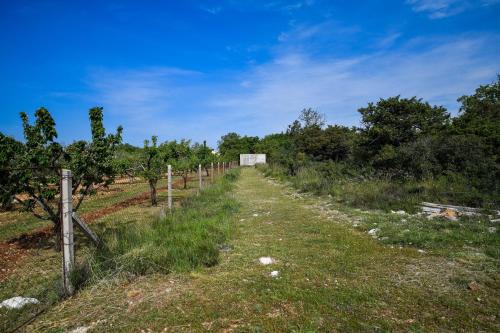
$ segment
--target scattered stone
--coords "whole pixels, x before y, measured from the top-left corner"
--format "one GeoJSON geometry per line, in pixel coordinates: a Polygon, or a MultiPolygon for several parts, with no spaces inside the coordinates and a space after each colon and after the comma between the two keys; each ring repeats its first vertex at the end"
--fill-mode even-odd
{"type": "Polygon", "coordinates": [[[488,230],[489,233],[495,233],[496,231],[496,227],[489,227],[488,230]]]}
{"type": "Polygon", "coordinates": [[[421,249],[418,249],[417,252],[421,253],[425,253],[427,252],[421,249]]]}
{"type": "Polygon", "coordinates": [[[0,308],[15,309],[19,309],[27,305],[32,304],[37,304],[40,302],[35,298],[27,298],[19,296],[18,296],[5,300],[1,303],[0,304],[0,308]]]}
{"type": "Polygon", "coordinates": [[[255,214],[254,212],[253,217],[258,217],[259,216],[256,212],[255,214]]]}
{"type": "Polygon", "coordinates": [[[273,258],[269,257],[260,257],[259,260],[260,264],[265,265],[269,265],[274,263],[276,261],[273,258]]]}
{"type": "Polygon", "coordinates": [[[407,214],[404,210],[392,211],[391,209],[391,213],[401,215],[405,215],[407,214]]]}
{"type": "Polygon", "coordinates": [[[219,250],[222,252],[230,252],[232,250],[232,246],[226,244],[223,244],[219,245],[219,250]]]}
{"type": "Polygon", "coordinates": [[[490,222],[493,223],[499,223],[500,221],[500,219],[491,219],[490,222]]]}
{"type": "Polygon", "coordinates": [[[472,282],[468,283],[467,288],[472,291],[476,291],[476,290],[480,289],[480,285],[475,281],[470,281],[472,282]]]}
{"type": "Polygon", "coordinates": [[[381,230],[378,228],[372,228],[374,229],[370,229],[368,232],[369,235],[376,236],[376,234],[381,230]]]}
{"type": "Polygon", "coordinates": [[[279,271],[272,271],[270,274],[271,277],[278,277],[279,275],[279,271]]]}
{"type": "Polygon", "coordinates": [[[243,218],[238,221],[242,222],[246,220],[245,219],[243,218]]]}
{"type": "Polygon", "coordinates": [[[91,327],[87,326],[80,326],[82,327],[78,327],[72,330],[70,333],[87,333],[88,331],[91,327]]]}

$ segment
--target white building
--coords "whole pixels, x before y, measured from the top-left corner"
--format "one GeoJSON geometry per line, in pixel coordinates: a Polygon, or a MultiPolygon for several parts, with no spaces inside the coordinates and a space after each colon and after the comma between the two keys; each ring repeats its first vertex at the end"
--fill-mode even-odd
{"type": "Polygon", "coordinates": [[[240,154],[240,165],[243,166],[253,166],[256,164],[265,164],[266,162],[266,154],[240,154]]]}

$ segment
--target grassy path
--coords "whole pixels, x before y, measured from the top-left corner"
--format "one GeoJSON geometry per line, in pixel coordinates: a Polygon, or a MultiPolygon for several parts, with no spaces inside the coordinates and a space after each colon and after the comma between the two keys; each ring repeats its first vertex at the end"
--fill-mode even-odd
{"type": "Polygon", "coordinates": [[[314,211],[314,199],[293,199],[289,190],[265,179],[255,169],[244,169],[234,194],[242,206],[234,221],[236,226],[227,251],[222,251],[219,265],[189,273],[144,276],[127,283],[108,283],[87,289],[53,309],[29,327],[27,331],[62,332],[82,326],[89,328],[88,332],[190,332],[194,331],[251,332],[414,331],[498,331],[499,289],[483,286],[470,291],[458,280],[468,278],[468,271],[457,263],[448,261],[441,257],[420,253],[413,249],[394,249],[381,245],[369,237],[324,217],[314,211]],[[260,265],[258,259],[263,256],[271,256],[277,261],[269,266],[260,265]],[[270,276],[271,271],[278,271],[280,275],[276,278],[270,276]]]}

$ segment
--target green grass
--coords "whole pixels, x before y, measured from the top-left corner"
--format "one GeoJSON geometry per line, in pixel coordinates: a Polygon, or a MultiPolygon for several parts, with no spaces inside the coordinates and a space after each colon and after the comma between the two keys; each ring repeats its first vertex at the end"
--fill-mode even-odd
{"type": "MultiPolygon", "coordinates": [[[[40,305],[28,306],[20,310],[12,310],[0,309],[0,332],[8,332],[32,317],[40,311],[49,309],[61,300],[62,290],[60,286],[61,260],[60,253],[56,253],[50,243],[42,248],[30,249],[22,259],[18,262],[17,267],[7,278],[0,283],[0,301],[16,296],[33,297],[40,301],[40,305]]],[[[158,192],[159,207],[151,207],[149,200],[134,205],[101,218],[92,223],[91,228],[97,231],[103,231],[110,227],[109,235],[123,226],[132,232],[132,228],[143,232],[145,227],[157,222],[159,216],[166,203],[166,190],[158,192]]],[[[109,194],[91,196],[84,201],[81,212],[91,212],[120,202],[138,195],[149,190],[149,186],[145,183],[110,185],[112,190],[109,194]]],[[[0,213],[0,237],[4,240],[8,240],[21,234],[50,224],[50,222],[41,223],[38,219],[26,213],[12,211],[0,213]]],[[[94,248],[78,229],[75,229],[76,255],[77,264],[82,265],[86,262],[87,255],[94,248]]],[[[197,182],[194,180],[189,183],[189,190],[173,189],[173,199],[175,206],[196,193],[197,182]]],[[[179,208],[174,215],[181,216],[185,208],[179,208]]],[[[173,222],[167,230],[175,232],[176,228],[173,222]]],[[[159,186],[166,187],[165,181],[161,180],[159,186]]],[[[86,283],[97,281],[97,276],[93,276],[93,280],[86,283]]],[[[203,195],[198,198],[205,200],[205,196],[203,195]]],[[[156,238],[157,243],[162,239],[156,238]]],[[[190,202],[187,206],[195,204],[190,202]]],[[[104,275],[103,270],[99,273],[104,275]]],[[[205,192],[210,193],[211,189],[205,192]]],[[[224,186],[228,186],[227,181],[224,186]]]]}
{"type": "MultiPolygon", "coordinates": [[[[345,181],[333,182],[323,179],[315,169],[309,168],[304,168],[294,177],[281,177],[281,179],[288,179],[293,186],[303,192],[310,192],[317,195],[323,195],[324,205],[349,215],[358,229],[367,232],[372,229],[377,229],[376,238],[386,244],[398,246],[407,246],[438,251],[447,256],[467,256],[471,253],[480,253],[487,260],[500,260],[500,231],[498,225],[490,221],[491,217],[487,215],[472,217],[463,216],[456,221],[451,221],[444,218],[436,218],[428,219],[425,215],[415,214],[419,203],[430,198],[410,188],[418,186],[410,181],[404,184],[380,180],[352,181],[345,181]],[[390,213],[395,210],[407,212],[403,215],[390,213]]],[[[283,170],[278,167],[260,166],[259,168],[266,175],[272,177],[283,175],[283,170]]],[[[428,181],[426,187],[431,188],[432,184],[428,181]]]]}
{"type": "Polygon", "coordinates": [[[443,175],[438,177],[421,180],[392,180],[379,176],[366,176],[352,166],[351,168],[339,163],[317,163],[300,167],[295,176],[289,176],[284,168],[278,165],[261,165],[257,168],[267,176],[282,180],[287,180],[300,191],[318,194],[329,194],[336,202],[350,206],[359,208],[378,209],[386,211],[395,210],[404,210],[408,212],[415,212],[419,209],[419,205],[423,201],[479,207],[489,209],[498,208],[499,202],[495,194],[483,193],[468,185],[465,179],[455,174],[443,175]]]}
{"type": "MultiPolygon", "coordinates": [[[[20,235],[38,229],[53,225],[50,221],[41,220],[26,212],[15,211],[0,212],[0,242],[7,241],[20,235]]],[[[79,213],[84,213],[94,211],[112,205],[130,198],[149,190],[147,183],[143,183],[124,184],[110,185],[111,193],[103,195],[101,193],[87,197],[80,208],[79,213]]]]}
{"type": "Polygon", "coordinates": [[[90,327],[89,332],[206,332],[430,332],[441,331],[462,332],[481,331],[494,332],[500,329],[497,316],[500,309],[500,295],[498,283],[498,269],[486,276],[482,268],[433,253],[420,253],[413,249],[386,246],[350,226],[356,217],[338,211],[332,219],[321,210],[318,197],[298,195],[289,188],[265,179],[258,171],[244,168],[234,191],[234,197],[241,204],[238,213],[228,215],[228,222],[235,226],[230,238],[225,240],[228,250],[219,254],[218,265],[207,267],[203,264],[193,271],[187,272],[182,269],[171,274],[148,274],[128,279],[104,280],[52,309],[26,328],[31,332],[66,332],[80,326],[90,327]],[[262,256],[271,256],[277,260],[270,266],[260,265],[257,260],[262,256]],[[470,291],[466,285],[475,280],[479,286],[470,291]],[[270,278],[270,271],[279,270],[279,278],[270,278]],[[488,280],[488,275],[496,278],[488,280]]]}
{"type": "Polygon", "coordinates": [[[211,266],[216,264],[218,260],[219,247],[224,243],[230,231],[228,217],[237,210],[237,203],[228,195],[236,176],[237,170],[233,170],[213,185],[208,187],[202,191],[201,195],[188,198],[183,202],[181,207],[174,210],[163,218],[153,218],[141,223],[117,223],[113,227],[108,225],[100,235],[106,245],[103,249],[92,251],[88,260],[81,269],[92,274],[91,280],[97,280],[118,274],[133,275],[139,275],[155,273],[168,273],[172,271],[185,271],[200,266],[211,266]]]}

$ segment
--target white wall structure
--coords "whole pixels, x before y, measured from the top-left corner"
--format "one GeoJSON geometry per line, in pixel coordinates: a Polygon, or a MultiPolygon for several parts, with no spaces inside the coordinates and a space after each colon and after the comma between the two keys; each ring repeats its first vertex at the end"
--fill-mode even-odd
{"type": "Polygon", "coordinates": [[[243,166],[253,166],[256,164],[265,164],[266,162],[266,154],[240,154],[240,165],[243,166]]]}

